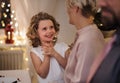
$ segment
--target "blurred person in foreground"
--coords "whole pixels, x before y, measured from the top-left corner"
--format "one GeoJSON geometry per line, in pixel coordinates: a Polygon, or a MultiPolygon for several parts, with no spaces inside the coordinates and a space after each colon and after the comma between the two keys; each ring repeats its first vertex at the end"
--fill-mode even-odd
{"type": "Polygon", "coordinates": [[[101,19],[103,23],[104,27],[105,25],[104,30],[108,31],[113,30],[117,29],[116,30],[116,32],[115,32],[113,37],[106,47],[104,51],[103,49],[103,54],[97,57],[92,66],[87,80],[87,83],[120,83],[120,0],[98,0],[97,4],[99,9],[100,7],[101,9],[102,19],[101,19]]]}

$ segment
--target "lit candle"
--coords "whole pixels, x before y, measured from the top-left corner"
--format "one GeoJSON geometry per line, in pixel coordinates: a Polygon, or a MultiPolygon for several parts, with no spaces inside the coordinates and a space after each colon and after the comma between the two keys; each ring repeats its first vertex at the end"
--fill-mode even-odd
{"type": "Polygon", "coordinates": [[[10,39],[10,32],[8,30],[8,39],[10,39]]]}

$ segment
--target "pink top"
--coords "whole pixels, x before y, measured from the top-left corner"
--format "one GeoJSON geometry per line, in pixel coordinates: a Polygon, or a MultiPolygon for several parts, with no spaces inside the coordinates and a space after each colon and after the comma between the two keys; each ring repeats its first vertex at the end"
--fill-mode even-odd
{"type": "Polygon", "coordinates": [[[104,59],[111,48],[111,46],[114,41],[116,37],[116,35],[110,40],[111,41],[107,43],[103,51],[97,56],[92,65],[90,71],[88,75],[87,82],[87,83],[91,83],[90,82],[92,78],[96,72],[101,63],[104,59]]]}
{"type": "Polygon", "coordinates": [[[74,47],[73,47],[69,57],[67,67],[66,65],[64,80],[65,78],[65,83],[85,83],[88,75],[88,73],[90,69],[92,63],[94,59],[102,49],[103,48],[105,43],[104,38],[101,32],[97,27],[97,26],[93,24],[88,26],[87,26],[77,31],[77,40],[75,42],[74,47]]]}

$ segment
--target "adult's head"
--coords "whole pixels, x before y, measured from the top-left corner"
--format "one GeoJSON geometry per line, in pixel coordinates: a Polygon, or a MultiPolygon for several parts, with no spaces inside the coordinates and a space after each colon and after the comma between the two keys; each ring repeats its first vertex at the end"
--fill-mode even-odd
{"type": "Polygon", "coordinates": [[[102,20],[103,24],[105,27],[104,26],[105,29],[103,30],[112,30],[117,28],[120,24],[120,0],[98,0],[97,4],[100,9],[101,7],[102,20]]]}
{"type": "MultiPolygon", "coordinates": [[[[37,47],[37,46],[41,45],[40,34],[43,34],[41,33],[39,32],[41,31],[42,33],[44,29],[45,32],[47,29],[48,28],[52,28],[53,26],[56,33],[59,31],[59,24],[58,23],[53,16],[52,16],[47,13],[43,12],[39,12],[38,14],[34,15],[31,19],[30,25],[29,25],[28,29],[27,36],[31,41],[33,47],[37,47]],[[52,25],[51,23],[52,21],[52,25]]],[[[46,35],[45,36],[46,38],[46,35]]]]}
{"type": "Polygon", "coordinates": [[[79,19],[83,20],[85,19],[82,19],[82,17],[87,18],[91,18],[92,15],[92,20],[93,20],[95,13],[96,6],[95,8],[96,4],[96,0],[66,0],[67,7],[67,11],[69,16],[69,20],[70,24],[74,24],[75,26],[75,22],[76,24],[78,20],[75,19],[77,19],[81,20],[79,19]]]}

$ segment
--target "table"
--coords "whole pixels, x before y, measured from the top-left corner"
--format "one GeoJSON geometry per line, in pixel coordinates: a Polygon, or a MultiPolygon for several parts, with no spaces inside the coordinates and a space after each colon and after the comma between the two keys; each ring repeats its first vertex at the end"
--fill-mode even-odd
{"type": "Polygon", "coordinates": [[[3,76],[1,77],[0,78],[0,80],[9,80],[13,80],[13,81],[17,79],[20,80],[18,83],[31,83],[31,80],[30,75],[28,70],[1,70],[0,72],[0,76],[3,76]],[[2,79],[2,78],[3,78],[4,79],[2,79]]]}

